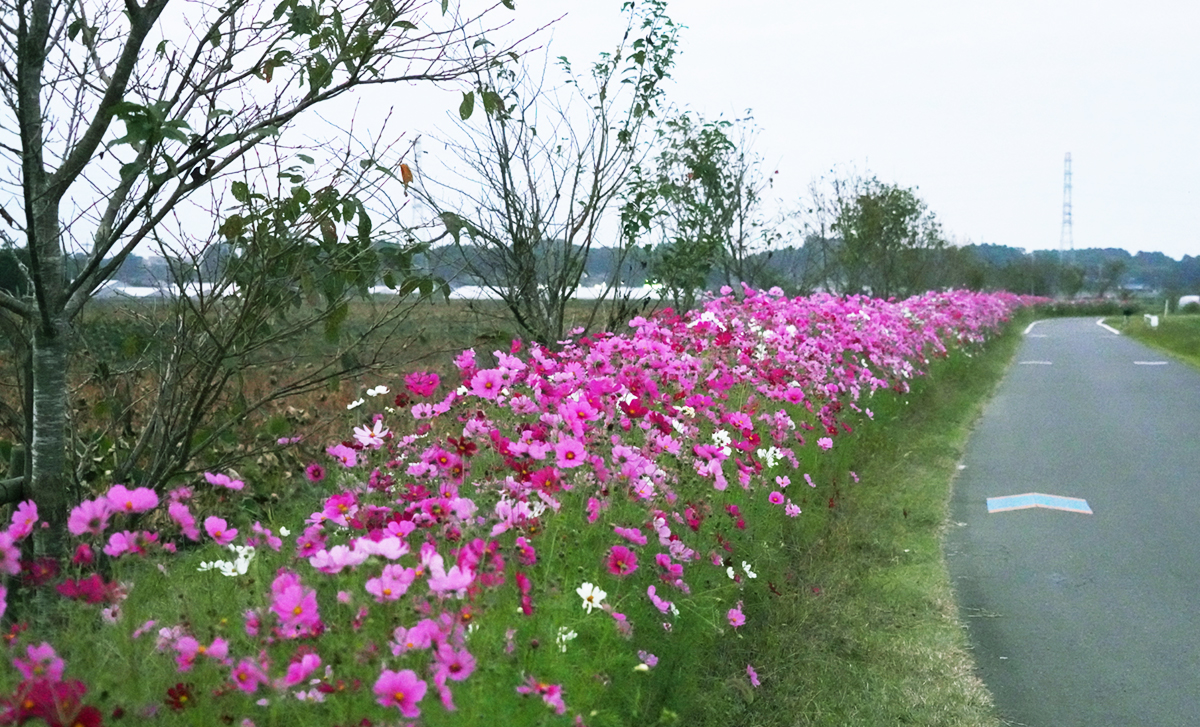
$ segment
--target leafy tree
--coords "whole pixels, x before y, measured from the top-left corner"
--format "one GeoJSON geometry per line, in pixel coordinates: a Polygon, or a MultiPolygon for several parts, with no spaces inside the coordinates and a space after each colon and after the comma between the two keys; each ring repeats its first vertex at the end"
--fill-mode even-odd
{"type": "Polygon", "coordinates": [[[831,228],[842,239],[837,258],[842,293],[868,292],[877,297],[907,296],[926,290],[931,286],[938,253],[947,247],[939,223],[912,189],[881,183],[873,177],[860,183],[853,193],[838,199],[837,216],[831,228]]]}
{"type": "MultiPolygon", "coordinates": [[[[602,54],[585,74],[576,73],[566,57],[559,57],[557,65],[567,77],[565,88],[546,89],[544,71],[531,70],[521,58],[497,59],[478,75],[475,90],[464,95],[459,112],[467,143],[448,142],[464,169],[456,183],[427,172],[418,174],[414,193],[438,216],[447,236],[458,249],[464,270],[501,299],[517,324],[534,339],[553,347],[566,330],[566,306],[580,286],[588,256],[606,231],[601,225],[635,163],[644,155],[643,134],[656,117],[676,51],[677,26],[667,17],[665,0],[651,0],[623,5],[629,19],[625,35],[614,51],[602,54]],[[478,99],[486,113],[470,124],[478,99]]],[[[630,250],[616,238],[617,258],[605,292],[591,309],[584,327],[593,325],[605,305],[609,306],[608,326],[626,320],[632,300],[620,291],[620,276],[630,250]]]]}
{"type": "Polygon", "coordinates": [[[779,241],[779,234],[761,218],[759,208],[769,181],[762,178],[759,159],[749,150],[752,132],[748,130],[749,119],[708,121],[686,111],[666,121],[658,130],[658,152],[650,171],[635,166],[625,197],[625,217],[637,221],[636,233],[647,241],[645,247],[650,256],[649,277],[680,310],[692,307],[697,291],[706,288],[713,273],[719,273],[727,285],[764,283],[769,257],[760,255],[779,241]]]}
{"type": "MultiPolygon", "coordinates": [[[[29,254],[27,295],[0,292],[1,328],[29,363],[21,376],[32,397],[28,431],[29,465],[22,489],[37,502],[41,516],[58,527],[66,521],[71,479],[68,458],[68,366],[76,340],[75,322],[96,291],[140,244],[188,242],[205,212],[219,217],[220,236],[248,250],[268,239],[258,233],[280,214],[315,224],[324,254],[346,233],[357,260],[371,239],[370,217],[354,185],[336,173],[350,165],[345,157],[322,187],[289,177],[283,167],[285,131],[303,116],[362,87],[420,81],[452,81],[479,70],[491,58],[454,50],[481,37],[487,12],[473,17],[448,0],[369,0],[323,3],[288,0],[270,4],[239,0],[218,4],[126,0],[122,5],[61,0],[5,0],[0,8],[0,149],[11,170],[3,206],[13,219],[15,243],[29,254]],[[276,169],[292,187],[277,193],[249,186],[248,173],[276,169]],[[227,190],[241,210],[226,216],[220,212],[227,190]],[[82,270],[67,274],[71,250],[81,253],[82,270]]],[[[348,263],[347,275],[301,275],[290,284],[316,294],[330,312],[340,311],[342,290],[363,285],[365,268],[348,263]]],[[[60,545],[56,528],[38,546],[53,553],[60,545]]],[[[309,263],[319,254],[304,247],[309,263]]]]}

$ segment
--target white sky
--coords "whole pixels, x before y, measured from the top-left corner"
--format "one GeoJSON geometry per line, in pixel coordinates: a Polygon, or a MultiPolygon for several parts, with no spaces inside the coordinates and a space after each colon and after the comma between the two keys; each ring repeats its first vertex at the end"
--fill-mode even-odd
{"type": "MultiPolygon", "coordinates": [[[[1163,252],[1173,257],[1200,255],[1200,2],[1148,0],[1134,4],[1109,1],[1007,0],[984,3],[965,0],[830,0],[818,3],[789,0],[672,0],[668,15],[682,25],[681,51],[668,92],[673,103],[712,116],[738,117],[749,108],[761,130],[755,148],[772,172],[777,167],[776,193],[791,204],[812,180],[837,166],[873,171],[882,181],[915,187],[955,241],[1000,244],[1029,249],[1058,249],[1061,231],[1064,153],[1073,154],[1074,247],[1110,247],[1163,252]]],[[[624,27],[619,0],[517,0],[514,30],[529,30],[567,13],[551,30],[551,56],[567,55],[579,69],[617,42],[624,27]]],[[[458,93],[395,89],[398,104],[409,92],[421,107],[410,116],[413,127],[450,129],[442,114],[457,108],[458,93]]]]}

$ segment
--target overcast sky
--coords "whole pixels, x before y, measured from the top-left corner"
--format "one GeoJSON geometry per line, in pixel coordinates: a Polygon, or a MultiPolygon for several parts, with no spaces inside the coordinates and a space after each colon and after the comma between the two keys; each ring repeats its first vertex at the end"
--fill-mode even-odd
{"type": "MultiPolygon", "coordinates": [[[[789,0],[672,0],[668,15],[685,26],[669,98],[678,106],[732,119],[750,109],[761,131],[754,148],[772,170],[779,169],[775,191],[787,201],[796,200],[811,180],[838,166],[872,171],[880,180],[916,188],[956,242],[999,243],[1029,249],[1058,249],[1062,225],[1064,153],[1072,153],[1074,247],[1110,247],[1163,252],[1173,257],[1200,255],[1200,2],[1152,0],[1138,3],[1047,0],[965,1],[828,0],[820,3],[789,0]]],[[[516,0],[515,29],[532,29],[566,13],[546,37],[553,55],[568,55],[578,68],[618,41],[623,27],[619,0],[516,0]]],[[[455,94],[447,92],[445,108],[456,108],[455,94]]]]}

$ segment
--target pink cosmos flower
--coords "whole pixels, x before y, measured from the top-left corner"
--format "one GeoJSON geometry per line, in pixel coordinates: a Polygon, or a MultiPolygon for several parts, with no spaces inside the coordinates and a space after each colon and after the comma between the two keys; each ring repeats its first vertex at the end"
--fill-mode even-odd
{"type": "Polygon", "coordinates": [[[801,513],[801,509],[797,506],[789,499],[785,507],[785,514],[791,517],[798,517],[801,513]]]}
{"type": "Polygon", "coordinates": [[[647,595],[658,610],[664,614],[670,612],[674,605],[671,602],[661,598],[656,593],[656,587],[652,585],[647,588],[647,595]]]}
{"type": "Polygon", "coordinates": [[[293,638],[316,633],[322,628],[316,598],[316,590],[303,587],[298,575],[289,571],[283,571],[272,583],[273,601],[270,608],[280,619],[280,633],[285,638],[293,638]]]}
{"type": "Polygon", "coordinates": [[[200,533],[196,526],[196,521],[189,509],[183,502],[176,501],[169,504],[168,509],[168,514],[171,519],[179,525],[183,534],[189,539],[193,541],[199,541],[200,537],[200,533]]]}
{"type": "Polygon", "coordinates": [[[446,678],[456,681],[462,681],[469,677],[475,669],[476,662],[473,656],[466,650],[457,650],[450,643],[442,642],[434,654],[435,674],[444,674],[446,678]]]}
{"type": "Polygon", "coordinates": [[[111,487],[105,496],[111,510],[128,514],[141,513],[151,510],[159,504],[159,497],[149,488],[141,487],[131,490],[119,484],[111,487]]]}
{"type": "Polygon", "coordinates": [[[817,445],[823,450],[829,450],[833,445],[833,440],[829,437],[822,437],[817,440],[817,445]]]}
{"type": "Polygon", "coordinates": [[[21,572],[20,557],[20,551],[15,545],[13,537],[6,531],[0,533],[0,573],[6,573],[10,575],[17,575],[21,572]]]}
{"type": "Polygon", "coordinates": [[[340,462],[345,468],[354,468],[357,464],[357,453],[354,449],[343,444],[337,444],[327,448],[326,452],[340,462]]]}
{"type": "Polygon", "coordinates": [[[529,695],[535,694],[540,695],[545,703],[552,708],[560,715],[566,711],[566,706],[563,700],[563,691],[561,685],[544,683],[531,676],[527,680],[526,684],[516,687],[518,693],[529,695]]]}
{"type": "Polygon", "coordinates": [[[366,591],[374,596],[377,602],[393,601],[398,599],[406,593],[409,587],[416,577],[416,573],[414,569],[395,564],[389,564],[384,567],[380,577],[369,579],[365,585],[366,591]]]}
{"type": "Polygon", "coordinates": [[[785,500],[784,496],[781,492],[777,491],[772,491],[768,497],[768,501],[772,504],[782,504],[785,500]]]}
{"type": "Polygon", "coordinates": [[[637,545],[646,545],[648,541],[645,535],[637,528],[626,528],[618,526],[614,526],[614,532],[629,541],[637,545]]]}
{"type": "Polygon", "coordinates": [[[327,550],[321,549],[309,558],[309,562],[315,569],[328,574],[336,574],[348,567],[354,569],[367,559],[367,554],[350,548],[345,545],[337,545],[327,550]]]}
{"type": "Polygon", "coordinates": [[[89,533],[100,536],[108,526],[109,522],[110,507],[107,499],[85,500],[71,510],[68,520],[68,530],[72,535],[79,536],[89,533]]]}
{"type": "Polygon", "coordinates": [[[625,546],[616,545],[613,546],[607,559],[607,566],[610,573],[620,576],[626,576],[637,570],[637,562],[636,553],[625,546]]]}
{"type": "Polygon", "coordinates": [[[471,393],[481,398],[492,400],[496,399],[504,385],[504,381],[500,372],[494,369],[484,369],[476,372],[471,379],[469,386],[471,393]]]}
{"type": "Polygon", "coordinates": [[[31,644],[26,647],[27,660],[17,656],[13,660],[13,665],[22,675],[26,680],[45,679],[54,682],[61,681],[65,667],[65,663],[48,643],[44,642],[36,646],[31,644]]]}
{"type": "Polygon", "coordinates": [[[745,616],[741,609],[742,603],[740,600],[736,607],[727,611],[727,617],[730,625],[736,629],[737,628],[745,624],[746,620],[745,616]]]}
{"type": "Polygon", "coordinates": [[[756,672],[752,666],[748,664],[746,668],[747,673],[749,677],[752,686],[758,688],[761,684],[759,678],[756,672]]]}
{"type": "Polygon", "coordinates": [[[385,428],[381,419],[376,419],[371,427],[354,427],[354,436],[355,440],[365,447],[370,447],[374,449],[379,449],[383,444],[390,431],[385,428]]]}
{"type": "Polygon", "coordinates": [[[564,469],[574,468],[582,465],[586,463],[586,451],[582,442],[573,438],[567,438],[561,440],[554,445],[557,466],[564,469]]]}
{"type": "Polygon", "coordinates": [[[312,482],[319,482],[324,479],[326,473],[324,468],[320,465],[316,463],[310,463],[305,470],[305,474],[307,479],[312,482]]]}
{"type": "Polygon", "coordinates": [[[284,682],[286,686],[293,686],[307,679],[321,664],[321,659],[316,653],[306,653],[297,660],[292,661],[288,667],[284,682]]]}
{"type": "Polygon", "coordinates": [[[268,681],[268,677],[259,665],[249,658],[243,658],[232,671],[230,678],[231,682],[241,691],[251,694],[255,692],[260,684],[268,681]]]}
{"type": "Polygon", "coordinates": [[[443,570],[440,564],[431,564],[430,573],[427,582],[431,592],[443,596],[453,593],[457,598],[464,598],[467,590],[475,580],[475,572],[468,566],[453,565],[449,570],[443,570]]]}
{"type": "Polygon", "coordinates": [[[224,487],[236,491],[244,489],[244,481],[233,479],[227,475],[220,473],[213,473],[205,472],[204,476],[209,483],[215,486],[224,487]]]}
{"type": "Polygon", "coordinates": [[[372,688],[377,697],[377,703],[385,707],[396,706],[404,717],[414,719],[420,716],[420,709],[416,706],[424,697],[428,687],[427,683],[421,679],[411,670],[405,669],[398,672],[384,669],[372,688]]]}
{"type": "Polygon", "coordinates": [[[8,531],[13,538],[18,541],[29,535],[33,531],[33,526],[39,519],[36,504],[31,500],[20,502],[12,517],[12,523],[8,531]]]}
{"type": "Polygon", "coordinates": [[[652,653],[647,652],[639,649],[638,654],[639,659],[649,668],[652,668],[656,666],[658,662],[658,657],[652,653]]]}
{"type": "Polygon", "coordinates": [[[204,524],[206,532],[220,545],[227,545],[234,541],[238,534],[238,529],[229,528],[228,523],[222,518],[214,516],[210,516],[205,519],[204,524]]]}
{"type": "Polygon", "coordinates": [[[405,376],[405,384],[409,391],[419,396],[426,397],[432,396],[440,383],[440,378],[436,373],[426,372],[413,372],[405,376]]]}

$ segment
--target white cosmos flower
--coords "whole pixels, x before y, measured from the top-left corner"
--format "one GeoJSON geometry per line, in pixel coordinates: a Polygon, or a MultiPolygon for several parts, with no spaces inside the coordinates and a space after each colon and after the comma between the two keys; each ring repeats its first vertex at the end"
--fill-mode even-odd
{"type": "Polygon", "coordinates": [[[754,579],[758,575],[752,571],[749,563],[745,561],[742,562],[742,567],[746,574],[748,578],[754,579]]]}
{"type": "Polygon", "coordinates": [[[568,627],[560,627],[556,637],[556,642],[558,645],[561,652],[567,652],[567,642],[576,638],[579,635],[568,627]]]}
{"type": "Polygon", "coordinates": [[[347,410],[351,410],[361,405],[365,402],[365,399],[360,398],[352,402],[347,405],[347,410]]]}
{"type": "Polygon", "coordinates": [[[380,395],[389,393],[389,388],[385,385],[379,385],[379,386],[369,389],[366,392],[367,395],[372,397],[380,395]]]}
{"type": "Polygon", "coordinates": [[[599,607],[600,603],[608,594],[590,582],[586,582],[576,589],[577,594],[583,599],[583,606],[589,614],[594,608],[599,607]]]}

